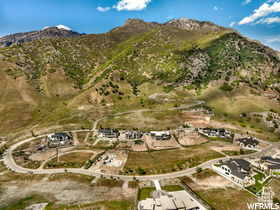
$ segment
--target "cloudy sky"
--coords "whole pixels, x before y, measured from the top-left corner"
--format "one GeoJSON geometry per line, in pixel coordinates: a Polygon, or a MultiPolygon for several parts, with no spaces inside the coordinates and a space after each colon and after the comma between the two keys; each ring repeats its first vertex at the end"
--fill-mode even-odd
{"type": "Polygon", "coordinates": [[[201,21],[210,21],[222,26],[234,28],[244,35],[252,39],[256,39],[280,52],[280,0],[0,0],[0,36],[15,33],[41,29],[47,26],[51,26],[62,25],[70,28],[75,31],[82,33],[102,33],[121,25],[129,18],[140,18],[148,22],[155,21],[161,23],[167,22],[171,19],[183,18],[184,17],[201,21]]]}

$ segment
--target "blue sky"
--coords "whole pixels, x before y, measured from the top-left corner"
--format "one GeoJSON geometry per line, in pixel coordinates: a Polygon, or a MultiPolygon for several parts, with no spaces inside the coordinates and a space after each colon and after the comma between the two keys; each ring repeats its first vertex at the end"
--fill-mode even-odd
{"type": "Polygon", "coordinates": [[[55,26],[61,24],[67,26],[73,30],[82,33],[102,33],[121,25],[129,18],[139,18],[149,22],[155,21],[161,23],[167,22],[171,19],[184,18],[184,17],[201,21],[210,21],[219,25],[227,27],[231,26],[237,30],[242,34],[252,39],[256,39],[280,52],[280,0],[0,0],[0,37],[9,34],[42,29],[46,26],[55,26]]]}

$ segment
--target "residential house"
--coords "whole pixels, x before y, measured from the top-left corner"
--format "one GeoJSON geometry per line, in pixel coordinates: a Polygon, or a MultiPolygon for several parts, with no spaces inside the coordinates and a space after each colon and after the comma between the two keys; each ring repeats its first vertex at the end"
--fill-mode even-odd
{"type": "Polygon", "coordinates": [[[66,133],[53,133],[55,134],[47,135],[46,138],[47,144],[49,147],[53,147],[67,145],[72,145],[73,143],[73,141],[70,136],[66,133]]]}
{"type": "Polygon", "coordinates": [[[231,133],[228,131],[224,129],[220,129],[206,128],[201,128],[203,129],[199,129],[199,132],[209,137],[216,137],[225,138],[229,138],[231,137],[231,133]]]}
{"type": "Polygon", "coordinates": [[[247,176],[251,173],[251,164],[247,161],[243,159],[230,159],[228,162],[224,163],[223,163],[221,167],[224,174],[229,177],[234,181],[240,184],[244,185],[250,182],[250,177],[247,176]]]}
{"type": "Polygon", "coordinates": [[[257,138],[248,137],[249,138],[244,138],[236,139],[237,144],[241,146],[241,147],[250,148],[258,148],[259,146],[259,141],[255,139],[257,138]]]}
{"type": "Polygon", "coordinates": [[[156,140],[167,140],[171,139],[171,136],[169,131],[151,131],[150,134],[151,132],[151,137],[156,140]]]}
{"type": "Polygon", "coordinates": [[[267,166],[267,170],[273,173],[275,172],[278,173],[280,172],[280,159],[276,158],[273,158],[269,156],[264,156],[266,157],[262,157],[261,160],[265,162],[267,166]]]}
{"type": "Polygon", "coordinates": [[[102,129],[98,130],[98,137],[101,138],[118,138],[120,134],[118,130],[116,129],[102,129]]]}
{"type": "Polygon", "coordinates": [[[146,198],[146,200],[143,200],[139,202],[138,206],[138,210],[189,210],[193,210],[198,209],[205,210],[207,209],[203,206],[187,192],[183,190],[181,191],[168,192],[164,193],[157,198],[146,198]]]}
{"type": "Polygon", "coordinates": [[[140,139],[142,136],[143,135],[141,131],[135,130],[127,130],[126,132],[125,130],[125,135],[126,139],[130,140],[131,139],[140,139]]]}

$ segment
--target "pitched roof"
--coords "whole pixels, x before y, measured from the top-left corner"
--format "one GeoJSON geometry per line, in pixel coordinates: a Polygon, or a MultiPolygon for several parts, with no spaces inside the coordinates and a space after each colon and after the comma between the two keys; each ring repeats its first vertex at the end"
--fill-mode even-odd
{"type": "Polygon", "coordinates": [[[271,163],[280,164],[280,159],[277,159],[267,156],[263,157],[262,156],[261,160],[266,161],[271,163]]]}
{"type": "Polygon", "coordinates": [[[258,145],[259,143],[260,142],[255,139],[251,138],[241,138],[239,139],[235,140],[241,142],[245,145],[244,146],[250,145],[254,145],[254,144],[258,145]]]}
{"type": "Polygon", "coordinates": [[[280,169],[280,164],[277,164],[273,165],[268,165],[268,168],[271,169],[280,169]]]}

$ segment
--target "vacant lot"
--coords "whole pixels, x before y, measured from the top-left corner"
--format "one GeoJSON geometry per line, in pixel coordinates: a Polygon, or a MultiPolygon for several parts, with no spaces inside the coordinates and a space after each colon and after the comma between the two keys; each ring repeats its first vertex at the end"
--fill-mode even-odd
{"type": "Polygon", "coordinates": [[[205,143],[205,145],[195,146],[187,148],[175,149],[157,151],[145,152],[131,152],[127,161],[125,167],[128,173],[136,172],[138,167],[141,167],[145,172],[147,174],[168,173],[174,171],[178,171],[190,167],[194,167],[199,164],[203,162],[223,156],[222,154],[212,150],[208,148],[205,143]]]}
{"type": "Polygon", "coordinates": [[[52,202],[49,207],[51,209],[57,209],[55,208],[63,209],[69,206],[72,208],[77,209],[74,205],[84,205],[85,209],[88,206],[96,208],[97,207],[106,207],[108,205],[115,209],[127,209],[133,207],[137,192],[137,188],[131,188],[115,187],[111,188],[102,186],[89,185],[88,183],[83,183],[75,181],[61,179],[59,182],[53,181],[45,181],[47,180],[28,182],[18,180],[17,182],[6,182],[2,184],[3,192],[0,198],[0,209],[22,209],[27,205],[29,205],[43,201],[52,202]]]}
{"type": "Polygon", "coordinates": [[[94,152],[88,151],[83,151],[81,152],[73,152],[61,155],[59,158],[59,161],[77,162],[82,163],[80,162],[84,162],[92,158],[95,154],[94,152]]]}
{"type": "Polygon", "coordinates": [[[97,153],[89,150],[85,150],[81,151],[78,151],[80,152],[75,151],[60,155],[59,158],[59,162],[57,162],[57,158],[55,157],[48,161],[44,166],[44,168],[65,168],[63,167],[79,168],[83,166],[87,161],[93,158],[97,155],[97,153]]]}
{"type": "Polygon", "coordinates": [[[278,198],[280,201],[280,181],[279,179],[275,179],[266,187],[271,187],[271,190],[275,193],[274,197],[278,198]]]}
{"type": "Polygon", "coordinates": [[[145,138],[149,148],[154,150],[158,150],[174,148],[180,148],[181,146],[175,139],[172,135],[171,138],[172,139],[166,140],[157,140],[153,139],[150,135],[144,135],[145,138]]]}
{"type": "Polygon", "coordinates": [[[182,181],[190,187],[194,191],[204,200],[208,203],[214,208],[219,210],[230,209],[236,209],[240,210],[247,209],[247,203],[257,202],[257,198],[250,193],[237,186],[230,181],[223,177],[218,174],[210,169],[208,169],[198,174],[197,173],[187,177],[182,177],[182,181]]]}
{"type": "Polygon", "coordinates": [[[194,131],[191,129],[185,129],[183,130],[176,130],[175,134],[177,137],[180,144],[184,146],[197,145],[207,142],[207,139],[198,134],[198,132],[194,131]]]}

